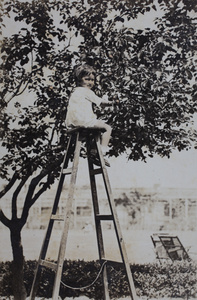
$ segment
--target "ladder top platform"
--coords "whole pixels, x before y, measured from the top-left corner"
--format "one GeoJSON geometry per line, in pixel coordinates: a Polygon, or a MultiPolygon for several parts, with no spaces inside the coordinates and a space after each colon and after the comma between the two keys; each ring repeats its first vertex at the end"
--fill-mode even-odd
{"type": "Polygon", "coordinates": [[[83,133],[85,135],[93,134],[97,134],[103,132],[107,131],[106,130],[105,128],[95,127],[84,127],[80,126],[82,127],[74,127],[71,129],[67,129],[66,132],[67,134],[71,135],[75,133],[83,133]]]}

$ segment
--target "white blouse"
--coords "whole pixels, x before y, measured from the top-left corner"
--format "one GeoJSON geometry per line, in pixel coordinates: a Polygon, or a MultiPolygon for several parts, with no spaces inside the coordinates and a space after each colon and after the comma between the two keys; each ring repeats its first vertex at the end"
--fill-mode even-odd
{"type": "Polygon", "coordinates": [[[75,126],[94,126],[94,124],[97,119],[97,118],[93,111],[92,107],[92,103],[94,103],[98,106],[100,105],[103,99],[97,96],[93,91],[88,88],[84,87],[76,87],[70,97],[67,110],[66,122],[66,126],[68,127],[72,125],[75,126]]]}

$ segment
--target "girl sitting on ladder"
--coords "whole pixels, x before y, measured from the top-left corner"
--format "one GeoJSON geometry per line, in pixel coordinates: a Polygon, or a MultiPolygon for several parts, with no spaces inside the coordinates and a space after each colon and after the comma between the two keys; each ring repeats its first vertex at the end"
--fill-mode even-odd
{"type": "MultiPolygon", "coordinates": [[[[105,106],[109,106],[113,105],[113,102],[108,100],[108,96],[106,95],[101,98],[96,95],[92,90],[95,82],[95,78],[96,74],[94,68],[86,64],[84,64],[76,67],[74,73],[76,81],[76,87],[71,94],[69,101],[67,110],[66,123],[67,128],[82,127],[88,128],[93,127],[107,130],[101,135],[101,144],[103,155],[105,156],[108,149],[108,146],[111,135],[112,130],[111,126],[106,123],[102,120],[98,119],[95,113],[93,112],[92,103],[96,104],[98,106],[104,105],[105,106]]],[[[96,153],[94,149],[91,152],[91,157],[95,157],[96,161],[96,153]]],[[[110,166],[106,159],[105,160],[105,165],[110,166]]]]}

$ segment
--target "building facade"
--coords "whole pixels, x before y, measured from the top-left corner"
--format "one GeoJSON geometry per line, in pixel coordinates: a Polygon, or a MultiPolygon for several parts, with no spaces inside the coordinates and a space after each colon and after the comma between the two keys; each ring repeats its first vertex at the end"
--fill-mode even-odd
{"type": "MultiPolygon", "coordinates": [[[[117,209],[117,213],[119,218],[120,224],[123,229],[147,229],[156,231],[171,230],[196,230],[197,226],[197,190],[154,187],[153,189],[138,188],[138,189],[129,188],[125,189],[117,188],[113,189],[113,193],[117,209]]],[[[70,223],[70,228],[77,229],[87,228],[87,226],[94,226],[94,220],[90,187],[88,186],[77,187],[75,192],[70,223]]],[[[48,223],[50,216],[55,194],[55,187],[53,187],[43,195],[37,201],[31,208],[26,227],[30,229],[45,229],[48,223]]],[[[98,195],[100,206],[100,214],[110,214],[107,202],[107,196],[103,186],[98,186],[98,195]]],[[[65,215],[66,199],[68,187],[65,187],[62,193],[60,203],[58,210],[58,215],[65,215]]],[[[1,206],[6,216],[10,217],[10,203],[9,199],[2,199],[1,206]]],[[[23,205],[23,199],[19,199],[18,206],[18,216],[20,217],[23,205]]],[[[105,222],[105,228],[111,229],[112,222],[105,222]]],[[[55,222],[57,229],[62,227],[62,222],[55,222]]],[[[4,225],[0,223],[0,228],[4,225]]]]}

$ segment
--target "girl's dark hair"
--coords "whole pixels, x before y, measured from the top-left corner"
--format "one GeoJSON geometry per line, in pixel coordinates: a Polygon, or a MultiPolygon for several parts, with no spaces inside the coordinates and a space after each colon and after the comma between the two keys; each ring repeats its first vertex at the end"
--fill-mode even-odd
{"type": "Polygon", "coordinates": [[[80,83],[83,77],[88,75],[93,74],[95,77],[96,73],[93,67],[89,65],[85,64],[82,65],[79,65],[75,67],[74,72],[75,79],[77,84],[81,84],[80,83]]]}

